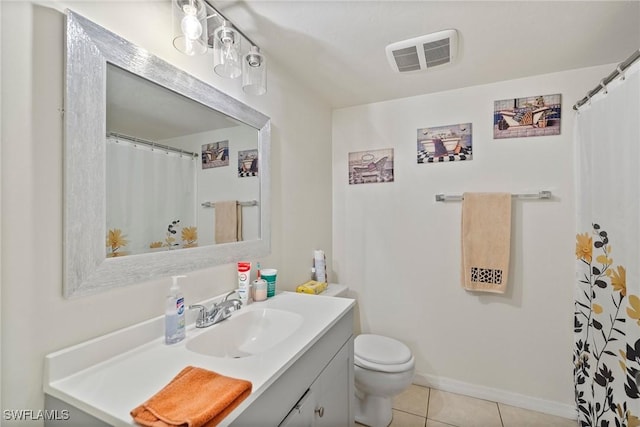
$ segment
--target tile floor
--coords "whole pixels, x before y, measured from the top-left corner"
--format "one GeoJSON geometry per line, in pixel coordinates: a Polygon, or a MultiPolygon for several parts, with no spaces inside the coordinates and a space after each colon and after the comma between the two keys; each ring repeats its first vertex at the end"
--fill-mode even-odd
{"type": "Polygon", "coordinates": [[[577,421],[532,411],[498,403],[414,385],[411,385],[406,391],[394,398],[393,403],[393,420],[390,427],[577,427],[577,421]]]}

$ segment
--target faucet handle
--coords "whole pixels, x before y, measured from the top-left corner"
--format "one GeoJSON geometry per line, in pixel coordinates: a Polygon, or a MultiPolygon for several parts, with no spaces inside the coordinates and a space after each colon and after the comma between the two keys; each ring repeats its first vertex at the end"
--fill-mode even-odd
{"type": "Polygon", "coordinates": [[[228,300],[229,296],[230,296],[235,293],[238,293],[238,290],[236,289],[232,291],[227,294],[226,295],[223,299],[223,302],[228,300]]]}
{"type": "Polygon", "coordinates": [[[198,317],[196,321],[196,325],[197,327],[202,325],[205,323],[206,317],[207,308],[203,305],[198,304],[195,304],[188,307],[191,310],[195,309],[199,310],[198,315],[198,317]]]}

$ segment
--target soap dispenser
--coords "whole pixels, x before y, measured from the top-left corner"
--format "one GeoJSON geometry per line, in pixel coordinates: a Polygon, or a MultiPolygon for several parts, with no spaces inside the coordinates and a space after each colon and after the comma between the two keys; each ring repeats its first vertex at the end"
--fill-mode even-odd
{"type": "Polygon", "coordinates": [[[173,344],[182,341],[185,337],[185,313],[184,298],[180,290],[178,283],[178,279],[185,277],[184,275],[180,275],[176,276],[172,276],[172,286],[171,286],[166,300],[165,315],[165,340],[166,344],[173,344]]]}

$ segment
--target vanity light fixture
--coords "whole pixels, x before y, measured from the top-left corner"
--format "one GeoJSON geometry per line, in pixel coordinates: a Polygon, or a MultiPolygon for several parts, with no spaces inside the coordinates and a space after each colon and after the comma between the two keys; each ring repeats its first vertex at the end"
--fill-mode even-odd
{"type": "Polygon", "coordinates": [[[174,46],[180,51],[188,55],[206,54],[209,46],[213,49],[214,65],[214,72],[221,77],[236,79],[242,75],[242,85],[244,92],[253,95],[261,95],[266,93],[266,60],[259,47],[206,0],[172,0],[173,5],[174,37],[174,46]],[[208,20],[215,20],[219,22],[218,26],[213,30],[212,37],[208,39],[208,20]],[[248,53],[242,54],[242,38],[250,44],[248,53]]]}
{"type": "Polygon", "coordinates": [[[222,77],[231,78],[236,78],[240,76],[242,72],[240,61],[240,38],[238,32],[224,19],[222,25],[215,30],[213,39],[214,69],[215,73],[222,77]]]}
{"type": "Polygon", "coordinates": [[[260,50],[257,46],[251,46],[250,50],[243,58],[242,65],[243,89],[246,93],[254,95],[261,95],[266,93],[266,61],[260,50]]]}
{"type": "Polygon", "coordinates": [[[205,4],[202,0],[174,0],[172,5],[173,15],[174,36],[173,43],[174,47],[183,53],[191,56],[205,54],[207,51],[207,41],[208,37],[207,24],[207,12],[205,4]]]}

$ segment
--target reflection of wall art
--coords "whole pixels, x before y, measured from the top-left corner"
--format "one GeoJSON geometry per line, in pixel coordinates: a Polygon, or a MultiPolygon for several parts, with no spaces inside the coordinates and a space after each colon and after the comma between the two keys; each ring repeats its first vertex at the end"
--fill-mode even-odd
{"type": "Polygon", "coordinates": [[[552,95],[534,96],[523,98],[494,101],[494,116],[493,120],[494,130],[494,139],[554,135],[560,134],[561,112],[561,93],[552,95]]]}
{"type": "Polygon", "coordinates": [[[205,169],[219,167],[229,165],[229,144],[228,140],[202,145],[202,168],[205,169]]]}
{"type": "Polygon", "coordinates": [[[378,182],[394,182],[394,162],[393,149],[380,149],[367,151],[349,153],[349,184],[377,183],[378,182]]]}
{"type": "Polygon", "coordinates": [[[254,176],[258,176],[258,149],[253,149],[251,150],[238,151],[238,176],[241,177],[254,176]]]}
{"type": "Polygon", "coordinates": [[[417,163],[433,163],[472,160],[472,123],[460,124],[418,129],[417,132],[417,163]]]}

